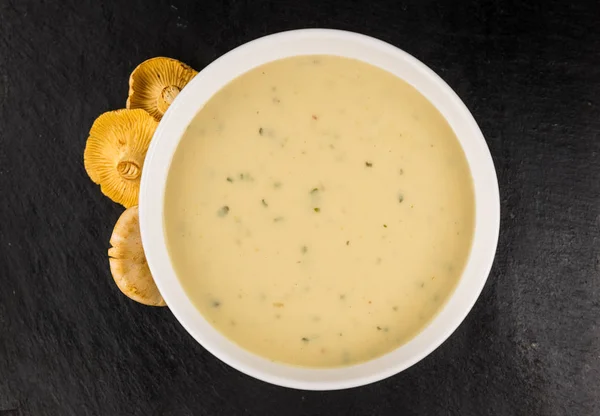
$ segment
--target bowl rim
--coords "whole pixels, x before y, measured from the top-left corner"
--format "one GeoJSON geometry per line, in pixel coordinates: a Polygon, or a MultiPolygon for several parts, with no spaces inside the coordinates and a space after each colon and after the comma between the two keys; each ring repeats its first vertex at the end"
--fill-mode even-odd
{"type": "Polygon", "coordinates": [[[160,122],[147,153],[142,174],[139,202],[140,227],[143,245],[149,266],[158,287],[172,313],[189,334],[207,350],[222,361],[245,374],[275,385],[306,390],[334,390],[361,386],[381,380],[405,370],[428,355],[439,346],[457,329],[474,305],[486,282],[493,263],[499,236],[500,218],[500,203],[497,177],[492,158],[482,133],[472,115],[457,94],[432,70],[411,55],[394,46],[380,40],[358,33],[329,29],[301,29],[272,34],[246,43],[232,50],[205,67],[178,95],[160,122]],[[440,311],[420,333],[404,345],[374,360],[346,367],[322,369],[318,368],[299,368],[273,362],[248,352],[223,336],[207,322],[185,294],[173,269],[167,249],[163,229],[163,209],[166,180],[172,157],[182,135],[192,118],[214,94],[234,78],[261,64],[286,57],[311,54],[326,54],[354,58],[380,67],[399,76],[421,92],[444,116],[457,136],[465,153],[474,183],[475,203],[475,229],[470,255],[456,288],[440,311]]]}

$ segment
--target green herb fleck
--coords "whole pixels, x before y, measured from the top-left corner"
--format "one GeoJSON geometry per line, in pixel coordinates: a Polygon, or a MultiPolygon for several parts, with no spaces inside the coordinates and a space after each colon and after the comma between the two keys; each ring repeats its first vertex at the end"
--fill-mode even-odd
{"type": "Polygon", "coordinates": [[[301,340],[306,343],[310,342],[309,341],[309,338],[305,337],[302,337],[301,340]]]}
{"type": "Polygon", "coordinates": [[[376,330],[380,330],[379,331],[383,329],[379,326],[375,327],[378,329],[376,330]]]}
{"type": "Polygon", "coordinates": [[[227,181],[232,183],[233,181],[234,180],[230,177],[227,177],[226,179],[227,181]]]}
{"type": "Polygon", "coordinates": [[[346,299],[346,295],[345,294],[341,294],[339,297],[340,300],[344,300],[346,299]]]}
{"type": "Polygon", "coordinates": [[[401,203],[404,201],[404,197],[403,194],[399,194],[398,198],[398,202],[401,203]]]}
{"type": "Polygon", "coordinates": [[[393,306],[392,308],[394,311],[398,311],[398,307],[397,306],[393,306]]]}
{"type": "Polygon", "coordinates": [[[346,242],[347,247],[348,246],[350,245],[350,241],[348,239],[346,242]]]}
{"type": "Polygon", "coordinates": [[[301,247],[301,251],[303,254],[307,253],[308,249],[309,248],[305,245],[301,247]]]}
{"type": "Polygon", "coordinates": [[[221,302],[217,300],[213,300],[212,303],[212,307],[217,308],[219,308],[221,306],[221,302]]]}
{"type": "Polygon", "coordinates": [[[319,213],[320,212],[320,208],[319,207],[315,207],[314,210],[314,212],[319,213]]]}
{"type": "Polygon", "coordinates": [[[266,201],[264,200],[266,199],[262,199],[261,201],[263,206],[266,207],[268,207],[268,205],[266,201]]]}
{"type": "Polygon", "coordinates": [[[373,165],[373,163],[368,161],[366,161],[365,164],[366,167],[372,167],[373,165]]]}
{"type": "Polygon", "coordinates": [[[385,224],[382,225],[384,226],[382,227],[387,228],[387,225],[385,224]]]}
{"type": "Polygon", "coordinates": [[[404,172],[402,168],[400,169],[399,170],[399,174],[402,175],[404,174],[404,172]]]}
{"type": "Polygon", "coordinates": [[[317,188],[313,188],[310,192],[310,194],[314,194],[318,192],[320,190],[317,188]]]}
{"type": "Polygon", "coordinates": [[[261,126],[258,131],[260,133],[258,134],[262,136],[264,132],[264,130],[261,126]]]}
{"type": "Polygon", "coordinates": [[[280,216],[281,217],[275,217],[273,221],[275,222],[279,222],[283,220],[284,218],[280,216]]]}
{"type": "Polygon", "coordinates": [[[227,215],[229,213],[230,209],[228,206],[224,206],[220,208],[217,213],[218,216],[223,217],[227,215]]]}
{"type": "Polygon", "coordinates": [[[279,181],[273,183],[273,187],[276,189],[278,189],[282,186],[281,182],[277,182],[279,181]]]}
{"type": "Polygon", "coordinates": [[[240,173],[239,175],[239,179],[241,180],[250,181],[250,182],[254,181],[254,178],[248,173],[240,173]]]}

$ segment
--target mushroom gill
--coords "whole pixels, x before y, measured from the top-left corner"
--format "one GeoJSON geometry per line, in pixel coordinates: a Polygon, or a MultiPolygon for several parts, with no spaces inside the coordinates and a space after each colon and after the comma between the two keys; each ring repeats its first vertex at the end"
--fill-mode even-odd
{"type": "Polygon", "coordinates": [[[123,205],[127,208],[137,204],[138,202],[141,174],[146,153],[158,123],[154,118],[144,111],[139,109],[135,110],[124,109],[105,113],[96,119],[91,128],[84,153],[84,165],[87,172],[92,181],[100,186],[102,193],[114,201],[123,205]]]}
{"type": "Polygon", "coordinates": [[[175,98],[183,88],[197,73],[194,69],[179,61],[171,58],[157,57],[145,61],[135,68],[130,77],[129,84],[129,95],[127,101],[126,107],[132,109],[139,108],[146,111],[159,121],[175,98]]]}

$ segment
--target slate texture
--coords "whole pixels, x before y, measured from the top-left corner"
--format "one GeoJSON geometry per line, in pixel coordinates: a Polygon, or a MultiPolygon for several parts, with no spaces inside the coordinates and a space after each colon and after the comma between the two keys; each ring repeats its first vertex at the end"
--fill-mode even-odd
{"type": "Polygon", "coordinates": [[[593,1],[415,1],[286,0],[282,1],[184,1],[0,0],[0,416],[88,415],[260,415],[600,415],[600,3],[593,1]],[[501,189],[502,227],[497,257],[488,282],[476,306],[458,330],[436,352],[403,373],[370,386],[340,392],[304,392],[275,387],[244,376],[211,356],[182,329],[167,308],[153,309],[136,304],[120,294],[110,276],[106,252],[112,227],[123,209],[105,198],[85,175],[82,158],[87,133],[95,117],[104,111],[124,107],[129,73],[142,59],[162,55],[178,58],[199,69],[232,48],[260,36],[291,28],[327,27],[359,31],[397,45],[426,63],[457,91],[480,124],[495,161],[501,189]]]}

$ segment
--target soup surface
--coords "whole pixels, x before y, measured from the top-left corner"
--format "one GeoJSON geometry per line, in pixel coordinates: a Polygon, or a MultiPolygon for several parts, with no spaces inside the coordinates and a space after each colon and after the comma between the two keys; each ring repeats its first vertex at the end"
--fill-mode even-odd
{"type": "Polygon", "coordinates": [[[474,196],[469,168],[460,144],[444,118],[423,95],[402,80],[381,69],[359,61],[334,56],[302,56],[275,61],[245,73],[215,94],[195,117],[182,138],[171,165],[166,188],[164,224],[169,252],[174,268],[189,298],[213,326],[241,347],[274,361],[309,367],[331,367],[354,364],[380,356],[410,340],[429,323],[452,293],[468,259],[474,228],[474,196]]]}

